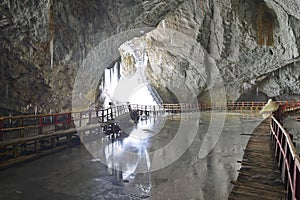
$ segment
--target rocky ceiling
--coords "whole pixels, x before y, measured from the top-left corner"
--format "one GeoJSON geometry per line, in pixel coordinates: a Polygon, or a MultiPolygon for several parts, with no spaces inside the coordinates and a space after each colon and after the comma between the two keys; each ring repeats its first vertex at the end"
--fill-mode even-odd
{"type": "Polygon", "coordinates": [[[300,78],[300,61],[299,57],[300,37],[300,0],[292,0],[167,0],[163,1],[157,0],[50,0],[1,0],[0,5],[0,39],[0,80],[1,84],[0,93],[0,108],[2,115],[11,112],[31,112],[36,107],[42,112],[71,110],[73,85],[77,72],[83,61],[93,48],[106,39],[116,34],[140,27],[154,27],[152,31],[139,38],[133,39],[146,41],[147,45],[146,49],[149,59],[147,70],[148,79],[167,103],[177,101],[171,89],[176,87],[179,92],[180,99],[184,101],[189,95],[188,91],[197,96],[200,101],[204,101],[208,99],[210,89],[224,87],[228,100],[237,100],[242,94],[255,88],[271,97],[286,93],[293,94],[300,94],[299,82],[300,78]]]}

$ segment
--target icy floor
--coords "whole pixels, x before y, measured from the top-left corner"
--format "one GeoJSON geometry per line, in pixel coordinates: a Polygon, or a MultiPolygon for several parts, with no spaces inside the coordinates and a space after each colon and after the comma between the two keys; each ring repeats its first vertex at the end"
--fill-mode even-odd
{"type": "Polygon", "coordinates": [[[103,139],[100,146],[95,145],[101,153],[94,157],[83,146],[73,148],[50,155],[46,157],[19,165],[12,168],[0,171],[0,184],[1,190],[0,199],[73,199],[159,199],[163,200],[168,199],[210,199],[226,199],[232,187],[230,181],[236,179],[239,166],[237,161],[242,159],[243,151],[250,136],[240,134],[251,134],[252,130],[262,121],[262,117],[254,113],[247,112],[241,113],[217,113],[205,112],[200,115],[194,114],[183,118],[177,115],[144,121],[132,128],[130,136],[122,141],[112,143],[103,139]],[[212,131],[217,130],[218,122],[226,119],[221,133],[215,133],[212,131]],[[115,169],[107,167],[99,161],[105,158],[107,164],[115,169]],[[126,153],[130,152],[133,156],[131,160],[126,153]],[[197,131],[193,135],[192,130],[196,127],[197,131]],[[171,148],[165,148],[168,144],[171,148]],[[209,149],[203,151],[204,147],[209,149]],[[175,155],[180,155],[178,159],[175,155]]]}

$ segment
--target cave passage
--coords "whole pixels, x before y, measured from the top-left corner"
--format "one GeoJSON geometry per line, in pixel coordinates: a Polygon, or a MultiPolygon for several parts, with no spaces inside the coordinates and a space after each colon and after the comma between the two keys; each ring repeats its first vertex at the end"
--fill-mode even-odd
{"type": "Polygon", "coordinates": [[[134,59],[134,63],[132,64],[133,70],[129,72],[124,66],[126,64],[124,61],[116,62],[113,67],[105,69],[105,70],[101,79],[99,88],[100,92],[100,103],[105,107],[109,107],[110,103],[117,104],[124,104],[128,103],[132,104],[151,105],[156,105],[162,103],[162,101],[160,97],[155,90],[148,81],[145,73],[145,69],[147,65],[148,57],[143,51],[138,49],[138,50],[131,52],[134,59]],[[130,73],[130,75],[127,74],[130,73]]]}

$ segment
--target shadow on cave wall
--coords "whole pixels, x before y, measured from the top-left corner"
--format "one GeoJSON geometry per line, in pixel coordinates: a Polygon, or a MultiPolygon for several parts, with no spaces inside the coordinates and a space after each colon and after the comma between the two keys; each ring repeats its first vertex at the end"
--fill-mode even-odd
{"type": "Polygon", "coordinates": [[[243,102],[247,101],[256,102],[267,102],[269,98],[268,95],[260,91],[257,92],[256,89],[253,89],[249,91],[242,94],[241,95],[237,100],[236,102],[243,102]]]}
{"type": "Polygon", "coordinates": [[[279,96],[270,97],[266,94],[260,91],[257,92],[256,89],[253,89],[249,91],[244,93],[238,98],[236,102],[244,102],[248,101],[253,102],[266,102],[271,98],[275,101],[299,101],[300,97],[300,95],[287,94],[277,95],[279,96]]]}

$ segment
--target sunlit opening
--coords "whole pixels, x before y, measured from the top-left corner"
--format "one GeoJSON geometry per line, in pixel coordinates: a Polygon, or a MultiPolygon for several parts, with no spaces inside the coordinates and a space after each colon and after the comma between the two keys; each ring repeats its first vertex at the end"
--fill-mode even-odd
{"type": "Polygon", "coordinates": [[[124,60],[114,66],[110,69],[105,69],[103,83],[101,84],[102,88],[103,106],[108,108],[111,102],[116,105],[124,104],[131,103],[129,104],[150,105],[156,105],[162,102],[161,99],[153,87],[150,85],[145,72],[148,62],[148,57],[144,50],[144,43],[139,44],[136,46],[129,41],[127,41],[122,47],[122,51],[128,52],[133,56],[135,60],[134,69],[129,68],[129,73],[122,73],[128,69],[126,67],[124,71],[124,60]],[[130,72],[132,69],[132,73],[130,72]],[[136,49],[133,48],[136,47],[136,49]]]}
{"type": "Polygon", "coordinates": [[[134,91],[132,95],[131,95],[129,100],[130,104],[134,104],[149,105],[156,105],[158,104],[154,101],[153,97],[148,89],[146,84],[143,85],[135,91],[134,91]]]}
{"type": "Polygon", "coordinates": [[[115,104],[124,104],[128,102],[131,104],[150,105],[157,105],[155,100],[149,89],[151,86],[144,80],[143,69],[138,67],[136,73],[130,77],[123,77],[119,78],[118,72],[116,68],[110,69],[105,69],[104,76],[106,77],[102,92],[105,97],[104,102],[104,107],[108,107],[110,102],[112,102],[115,104]]]}

